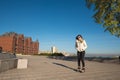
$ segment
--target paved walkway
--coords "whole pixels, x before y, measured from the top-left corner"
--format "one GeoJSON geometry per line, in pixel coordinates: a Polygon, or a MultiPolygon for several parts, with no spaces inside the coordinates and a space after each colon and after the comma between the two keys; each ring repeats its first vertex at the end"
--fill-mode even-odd
{"type": "Polygon", "coordinates": [[[120,65],[118,64],[102,63],[96,62],[92,62],[86,61],[86,66],[87,68],[85,73],[80,73],[73,70],[77,68],[76,63],[77,62],[70,61],[60,60],[50,59],[45,57],[39,56],[20,56],[26,58],[27,58],[29,62],[28,64],[28,68],[26,69],[15,69],[9,70],[5,72],[0,73],[0,80],[120,80],[120,65]]]}

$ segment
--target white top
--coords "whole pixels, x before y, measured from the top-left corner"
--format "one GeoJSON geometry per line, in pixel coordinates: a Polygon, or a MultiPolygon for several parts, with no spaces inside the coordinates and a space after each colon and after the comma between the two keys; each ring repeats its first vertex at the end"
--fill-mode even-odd
{"type": "Polygon", "coordinates": [[[76,40],[76,47],[77,51],[82,52],[80,51],[85,51],[87,47],[86,41],[84,39],[82,43],[80,41],[76,40]]]}

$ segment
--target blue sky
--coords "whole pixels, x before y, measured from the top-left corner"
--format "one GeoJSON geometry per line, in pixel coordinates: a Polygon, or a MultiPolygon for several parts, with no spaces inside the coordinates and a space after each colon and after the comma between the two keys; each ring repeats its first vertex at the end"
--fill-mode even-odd
{"type": "Polygon", "coordinates": [[[32,37],[32,38],[34,42],[37,38],[39,40],[40,44],[40,49],[41,51],[50,50],[51,46],[56,46],[60,52],[61,51],[62,51],[74,53],[76,52],[74,44],[75,44],[75,39],[76,35],[81,34],[84,38],[86,41],[88,45],[88,47],[86,51],[88,54],[93,53],[98,53],[96,54],[102,53],[106,53],[110,54],[112,53],[117,54],[115,53],[120,53],[120,38],[113,36],[108,32],[104,32],[104,28],[102,28],[102,25],[98,24],[97,25],[92,17],[93,13],[94,13],[92,9],[90,11],[87,7],[86,9],[85,0],[0,0],[0,34],[2,34],[6,32],[10,32],[11,31],[16,32],[20,34],[23,34],[28,37],[32,37]]]}

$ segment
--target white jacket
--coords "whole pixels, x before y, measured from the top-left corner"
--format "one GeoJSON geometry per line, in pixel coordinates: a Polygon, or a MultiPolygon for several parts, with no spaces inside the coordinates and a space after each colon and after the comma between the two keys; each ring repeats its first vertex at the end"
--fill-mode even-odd
{"type": "Polygon", "coordinates": [[[76,40],[76,44],[75,47],[76,45],[76,50],[80,52],[83,51],[85,51],[87,47],[86,41],[84,39],[82,43],[80,41],[76,40]]]}

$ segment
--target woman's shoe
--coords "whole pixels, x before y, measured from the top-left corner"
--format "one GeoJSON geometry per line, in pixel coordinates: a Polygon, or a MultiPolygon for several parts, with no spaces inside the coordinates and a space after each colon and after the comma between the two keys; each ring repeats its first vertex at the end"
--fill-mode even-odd
{"type": "Polygon", "coordinates": [[[84,68],[83,66],[82,71],[85,72],[85,67],[84,68]]]}
{"type": "Polygon", "coordinates": [[[77,70],[79,73],[81,71],[80,67],[78,67],[77,70]]]}
{"type": "Polygon", "coordinates": [[[82,73],[82,69],[80,68],[78,68],[77,71],[78,72],[82,73]]]}

